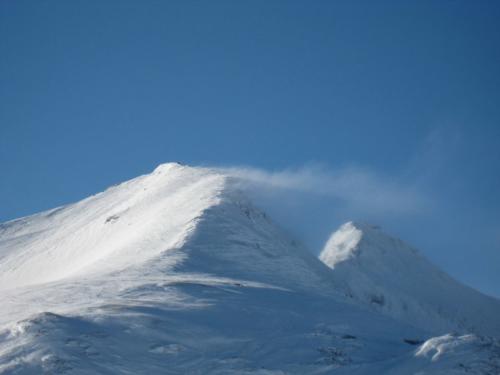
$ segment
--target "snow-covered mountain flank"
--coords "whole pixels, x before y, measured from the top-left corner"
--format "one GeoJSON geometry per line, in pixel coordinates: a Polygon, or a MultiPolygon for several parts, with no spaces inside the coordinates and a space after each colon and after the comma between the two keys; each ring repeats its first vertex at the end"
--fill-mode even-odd
{"type": "Polygon", "coordinates": [[[434,267],[410,247],[365,224],[347,223],[331,236],[319,259],[259,209],[238,188],[240,180],[226,171],[169,164],[161,165],[150,174],[135,178],[79,202],[0,225],[0,374],[73,374],[187,374],[414,374],[500,374],[500,302],[462,285],[434,267]]]}

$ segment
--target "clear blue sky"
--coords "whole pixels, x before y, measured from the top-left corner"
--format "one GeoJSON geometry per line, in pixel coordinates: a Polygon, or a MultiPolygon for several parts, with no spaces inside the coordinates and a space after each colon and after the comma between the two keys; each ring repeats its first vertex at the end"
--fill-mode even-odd
{"type": "Polygon", "coordinates": [[[428,202],[420,213],[344,212],[338,221],[354,216],[379,222],[418,247],[435,262],[462,281],[500,297],[500,3],[496,1],[209,1],[0,1],[0,222],[81,199],[110,185],[149,171],[161,162],[177,160],[192,164],[227,165],[248,165],[272,171],[320,163],[330,174],[353,166],[377,181],[389,181],[395,189],[411,190],[428,202]]]}

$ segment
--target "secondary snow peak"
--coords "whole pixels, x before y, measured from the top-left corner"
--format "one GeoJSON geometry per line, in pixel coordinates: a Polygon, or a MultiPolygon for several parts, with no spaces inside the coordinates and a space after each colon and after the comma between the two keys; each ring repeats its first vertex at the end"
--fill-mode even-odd
{"type": "Polygon", "coordinates": [[[332,276],[345,293],[376,310],[420,327],[443,333],[449,330],[455,330],[463,332],[470,331],[478,333],[500,335],[500,323],[495,315],[500,316],[500,302],[484,295],[456,281],[431,263],[415,249],[402,241],[385,233],[376,226],[361,223],[347,222],[331,235],[319,257],[331,270],[332,276]]]}

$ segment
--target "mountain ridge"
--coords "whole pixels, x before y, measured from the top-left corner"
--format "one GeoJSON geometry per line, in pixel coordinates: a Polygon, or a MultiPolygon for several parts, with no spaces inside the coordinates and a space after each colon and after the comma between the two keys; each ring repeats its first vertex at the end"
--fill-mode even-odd
{"type": "MultiPolygon", "coordinates": [[[[0,226],[0,329],[0,373],[11,374],[67,373],[71,374],[110,373],[277,374],[328,373],[353,374],[425,372],[431,374],[462,372],[461,362],[473,363],[479,374],[490,374],[500,362],[497,339],[467,334],[465,327],[459,334],[440,336],[441,330],[394,316],[352,295],[348,277],[338,275],[340,266],[331,270],[248,199],[239,188],[240,181],[215,169],[184,166],[176,163],[159,165],[151,174],[130,180],[76,203],[5,223],[0,226]]],[[[342,261],[347,265],[352,257],[348,256],[342,261]]],[[[346,246],[347,255],[354,248],[346,246]]]]}

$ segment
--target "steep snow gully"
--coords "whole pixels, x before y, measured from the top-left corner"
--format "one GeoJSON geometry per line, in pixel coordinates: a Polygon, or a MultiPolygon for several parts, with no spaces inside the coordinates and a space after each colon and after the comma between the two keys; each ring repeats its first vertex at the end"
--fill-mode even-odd
{"type": "Polygon", "coordinates": [[[151,173],[123,183],[74,204],[0,224],[0,374],[16,374],[306,374],[500,374],[500,302],[458,283],[424,259],[415,249],[369,225],[349,222],[334,232],[318,258],[276,224],[238,189],[240,178],[220,170],[169,163],[161,165],[151,173]]]}

